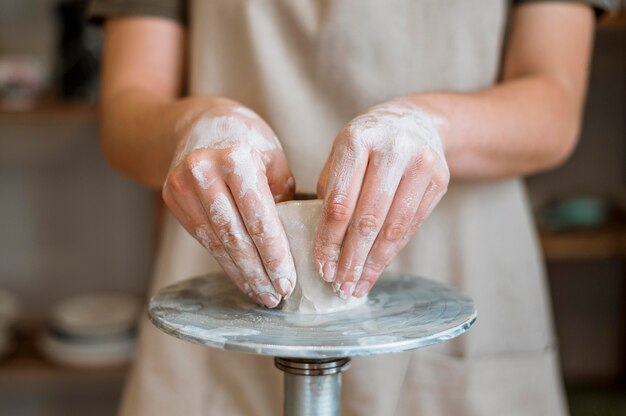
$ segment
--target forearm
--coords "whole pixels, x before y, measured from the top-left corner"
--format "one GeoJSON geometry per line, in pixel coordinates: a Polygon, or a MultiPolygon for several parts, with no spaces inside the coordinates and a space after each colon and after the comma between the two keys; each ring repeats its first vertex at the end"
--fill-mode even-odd
{"type": "Polygon", "coordinates": [[[103,97],[102,104],[101,141],[104,154],[111,165],[124,174],[143,184],[154,187],[162,186],[178,143],[187,125],[196,119],[198,115],[224,100],[220,98],[208,97],[196,97],[172,100],[163,98],[139,88],[132,88],[108,97],[103,97]]]}
{"type": "Polygon", "coordinates": [[[438,126],[452,177],[458,179],[492,179],[526,174],[552,167],[563,161],[575,146],[579,130],[582,98],[558,81],[542,76],[529,76],[508,81],[494,87],[473,93],[440,93],[418,94],[406,97],[438,119],[438,126]]]}
{"type": "Polygon", "coordinates": [[[503,62],[501,83],[493,87],[471,93],[459,94],[435,93],[409,96],[410,100],[441,120],[439,130],[452,177],[459,179],[489,179],[527,174],[552,167],[563,161],[575,146],[580,127],[582,110],[584,102],[595,20],[592,9],[585,5],[566,2],[529,3],[516,7],[512,14],[511,31],[503,62]]]}

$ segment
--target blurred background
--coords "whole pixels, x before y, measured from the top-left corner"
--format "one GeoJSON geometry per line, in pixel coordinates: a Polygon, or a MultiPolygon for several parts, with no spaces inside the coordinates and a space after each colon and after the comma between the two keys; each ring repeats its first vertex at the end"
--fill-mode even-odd
{"type": "MultiPolygon", "coordinates": [[[[159,195],[127,181],[107,167],[98,149],[96,104],[101,33],[83,22],[85,2],[49,0],[0,0],[0,205],[0,415],[113,415],[122,391],[135,336],[135,323],[147,291],[161,208],[159,195]]],[[[626,415],[626,11],[605,17],[598,26],[582,139],[572,159],[556,170],[527,179],[546,261],[563,369],[572,415],[626,415]]]]}

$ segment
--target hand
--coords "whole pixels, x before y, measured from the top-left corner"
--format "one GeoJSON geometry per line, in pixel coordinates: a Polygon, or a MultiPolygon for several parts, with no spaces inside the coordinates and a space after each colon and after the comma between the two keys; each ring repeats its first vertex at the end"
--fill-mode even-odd
{"type": "Polygon", "coordinates": [[[383,270],[406,244],[428,216],[446,192],[450,176],[437,127],[439,121],[406,99],[399,99],[375,107],[350,122],[336,137],[331,153],[318,182],[318,193],[324,203],[314,248],[314,253],[320,274],[325,281],[332,282],[335,291],[343,300],[353,296],[361,297],[367,294],[383,270]]]}
{"type": "Polygon", "coordinates": [[[270,308],[277,306],[283,296],[288,296],[295,285],[295,270],[287,239],[275,208],[275,201],[291,199],[294,191],[294,180],[279,142],[270,127],[254,112],[231,101],[221,102],[195,117],[185,130],[163,188],[163,197],[167,205],[187,231],[197,239],[216,259],[235,284],[255,301],[270,308]]]}

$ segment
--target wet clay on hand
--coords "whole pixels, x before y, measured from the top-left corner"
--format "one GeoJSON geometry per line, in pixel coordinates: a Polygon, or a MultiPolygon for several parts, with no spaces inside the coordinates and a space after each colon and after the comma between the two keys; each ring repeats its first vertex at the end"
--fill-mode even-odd
{"type": "Polygon", "coordinates": [[[293,291],[290,296],[285,298],[279,307],[284,311],[301,313],[328,313],[351,308],[361,305],[366,301],[366,297],[360,298],[353,297],[347,300],[340,299],[334,292],[331,283],[325,282],[319,275],[313,255],[313,246],[317,225],[319,221],[322,204],[322,200],[312,201],[291,201],[277,204],[277,211],[287,236],[294,261],[296,270],[296,283],[293,291]]]}

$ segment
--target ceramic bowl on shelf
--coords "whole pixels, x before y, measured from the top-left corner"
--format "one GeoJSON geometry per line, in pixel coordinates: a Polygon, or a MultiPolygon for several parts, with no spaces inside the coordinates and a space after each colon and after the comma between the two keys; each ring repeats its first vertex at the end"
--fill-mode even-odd
{"type": "Polygon", "coordinates": [[[103,292],[101,293],[92,293],[75,296],[64,300],[54,306],[50,318],[50,326],[56,330],[72,336],[102,336],[113,335],[127,331],[135,326],[142,306],[141,299],[131,294],[112,292],[103,292]]]}
{"type": "Polygon", "coordinates": [[[79,295],[63,300],[54,306],[51,313],[48,326],[39,338],[38,345],[44,355],[52,361],[65,365],[77,367],[100,367],[121,365],[129,361],[133,353],[135,342],[135,331],[142,304],[141,299],[131,294],[106,292],[79,295]]]}
{"type": "Polygon", "coordinates": [[[94,340],[87,338],[73,338],[65,336],[61,336],[50,331],[45,331],[39,339],[38,345],[43,354],[51,361],[60,364],[72,367],[90,368],[107,367],[112,367],[122,365],[130,361],[134,352],[135,342],[135,335],[130,333],[125,336],[103,338],[99,338],[94,340]]]}

